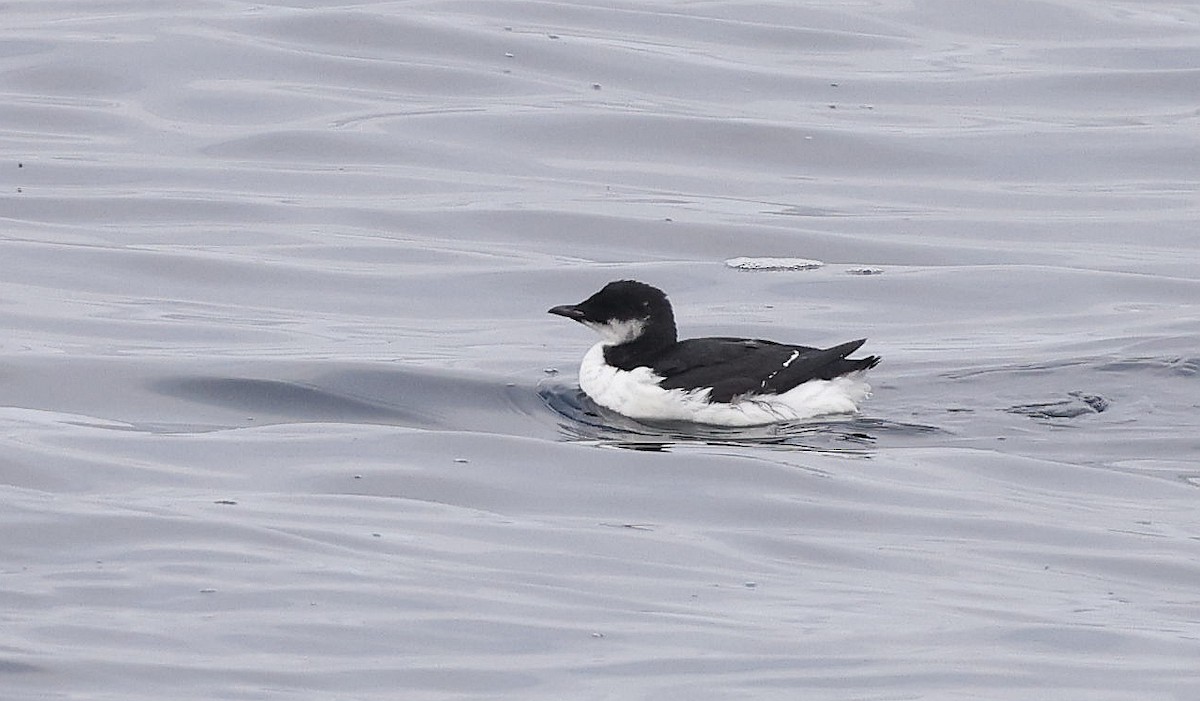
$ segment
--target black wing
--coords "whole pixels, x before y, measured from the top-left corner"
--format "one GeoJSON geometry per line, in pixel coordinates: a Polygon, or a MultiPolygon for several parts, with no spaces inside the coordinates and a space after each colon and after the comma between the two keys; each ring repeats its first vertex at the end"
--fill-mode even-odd
{"type": "Polygon", "coordinates": [[[659,385],[666,389],[711,387],[710,401],[728,402],[741,395],[783,393],[809,380],[818,379],[828,380],[849,373],[874,367],[879,361],[877,355],[855,360],[845,358],[865,343],[865,338],[826,349],[781,344],[769,341],[726,338],[701,338],[680,342],[666,352],[652,364],[653,369],[665,379],[659,385]]]}

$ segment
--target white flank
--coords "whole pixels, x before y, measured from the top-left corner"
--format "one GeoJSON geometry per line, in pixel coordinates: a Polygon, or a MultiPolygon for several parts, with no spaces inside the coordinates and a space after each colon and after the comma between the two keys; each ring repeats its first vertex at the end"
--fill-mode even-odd
{"type": "Polygon", "coordinates": [[[579,379],[581,389],[600,405],[632,418],[656,420],[678,420],[724,426],[749,426],[787,421],[804,420],[831,414],[853,413],[870,392],[870,387],[862,378],[861,372],[829,380],[813,380],[802,384],[782,394],[741,398],[729,403],[708,401],[709,389],[696,390],[664,389],[657,385],[662,378],[645,367],[626,372],[606,364],[604,357],[605,341],[592,346],[582,360],[579,379]]]}

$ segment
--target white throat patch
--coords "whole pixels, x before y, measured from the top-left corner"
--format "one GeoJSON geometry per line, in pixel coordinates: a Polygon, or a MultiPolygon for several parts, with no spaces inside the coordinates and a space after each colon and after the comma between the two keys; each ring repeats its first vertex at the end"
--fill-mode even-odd
{"type": "Polygon", "coordinates": [[[635,340],[641,336],[647,324],[647,319],[629,319],[631,320],[612,321],[605,323],[585,322],[583,323],[601,335],[603,345],[618,345],[635,340]]]}

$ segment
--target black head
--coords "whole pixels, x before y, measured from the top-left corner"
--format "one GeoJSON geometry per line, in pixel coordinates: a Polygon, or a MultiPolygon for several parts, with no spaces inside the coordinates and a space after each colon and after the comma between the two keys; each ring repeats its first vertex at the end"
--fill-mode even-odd
{"type": "Polygon", "coordinates": [[[665,294],[656,287],[633,280],[621,280],[608,283],[604,288],[579,304],[555,306],[548,312],[578,321],[599,332],[610,345],[617,345],[645,339],[665,344],[674,343],[676,339],[675,323],[671,306],[665,294]]]}

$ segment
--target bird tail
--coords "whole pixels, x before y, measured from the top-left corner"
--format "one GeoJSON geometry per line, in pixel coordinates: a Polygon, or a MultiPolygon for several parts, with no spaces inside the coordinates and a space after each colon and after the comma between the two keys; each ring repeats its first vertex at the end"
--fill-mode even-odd
{"type": "Polygon", "coordinates": [[[823,379],[832,379],[836,377],[855,372],[863,372],[876,366],[881,360],[880,356],[873,355],[858,359],[850,359],[846,357],[865,344],[866,339],[858,339],[827,349],[825,352],[837,359],[826,366],[823,379]]]}

